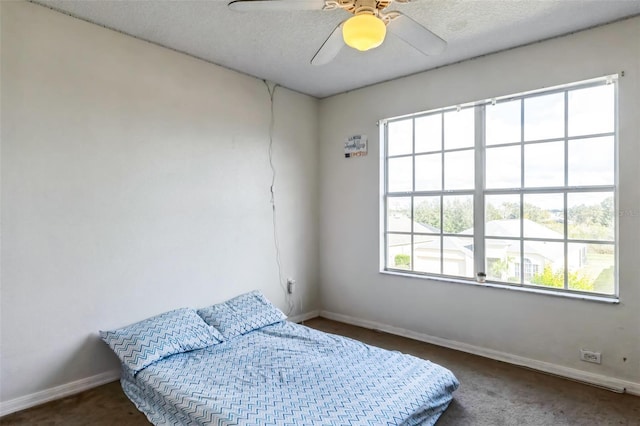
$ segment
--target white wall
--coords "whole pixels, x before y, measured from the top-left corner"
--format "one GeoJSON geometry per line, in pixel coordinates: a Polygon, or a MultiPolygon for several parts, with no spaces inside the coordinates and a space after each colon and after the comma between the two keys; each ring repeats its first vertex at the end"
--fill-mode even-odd
{"type": "MultiPolygon", "coordinates": [[[[281,308],[286,309],[285,294],[278,285],[269,190],[271,175],[268,159],[269,97],[262,81],[93,25],[30,3],[2,1],[1,6],[2,67],[1,86],[2,161],[1,394],[2,403],[118,368],[115,356],[97,337],[97,330],[118,327],[167,310],[185,306],[205,306],[258,287],[281,308]]],[[[302,304],[294,314],[317,309],[317,176],[318,100],[279,88],[275,95],[274,163],[277,170],[276,195],[283,275],[295,277],[302,304]]]]}
{"type": "Polygon", "coordinates": [[[320,262],[322,307],[327,311],[422,334],[565,367],[636,383],[636,392],[640,392],[640,269],[638,259],[640,251],[640,168],[638,164],[640,156],[640,17],[606,26],[449,66],[322,100],[320,107],[320,173],[321,177],[320,262]],[[376,123],[379,119],[596,77],[623,71],[626,75],[619,80],[620,192],[620,305],[615,305],[467,285],[379,274],[379,138],[376,123]],[[370,143],[368,157],[343,159],[343,140],[354,134],[368,134],[370,143]],[[579,348],[602,351],[602,365],[588,364],[579,360],[579,348]]]}

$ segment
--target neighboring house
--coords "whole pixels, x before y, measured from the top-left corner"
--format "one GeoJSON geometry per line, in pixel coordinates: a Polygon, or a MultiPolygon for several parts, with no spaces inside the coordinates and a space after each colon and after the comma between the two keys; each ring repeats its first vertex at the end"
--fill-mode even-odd
{"type": "MultiPolygon", "coordinates": [[[[537,273],[542,272],[544,266],[549,265],[554,270],[564,270],[564,252],[563,235],[542,225],[528,219],[523,219],[524,237],[556,241],[540,241],[524,240],[524,282],[528,281],[537,273]]],[[[492,266],[498,262],[507,260],[508,269],[497,278],[505,280],[513,277],[519,280],[521,272],[520,257],[520,240],[503,240],[486,238],[485,249],[489,274],[492,270],[492,266]]],[[[485,236],[492,237],[520,236],[520,219],[507,219],[490,221],[485,226],[485,236]]],[[[586,245],[579,243],[568,244],[567,258],[569,270],[577,270],[584,266],[586,259],[586,245]]],[[[473,230],[464,230],[465,234],[473,230]]]]}
{"type": "MultiPolygon", "coordinates": [[[[388,254],[391,266],[395,264],[396,255],[401,254],[410,256],[413,262],[413,270],[430,273],[440,273],[440,242],[439,229],[427,225],[413,222],[413,233],[437,234],[435,235],[414,235],[414,253],[411,252],[411,241],[409,236],[401,235],[390,235],[388,243],[388,254]]],[[[442,253],[442,261],[443,273],[447,275],[473,277],[474,270],[473,263],[473,238],[469,237],[445,237],[442,253]]],[[[389,228],[400,232],[411,232],[411,221],[408,217],[397,215],[387,219],[389,228]]],[[[409,267],[398,265],[402,269],[409,267]]]]}
{"type": "MultiPolygon", "coordinates": [[[[514,219],[489,221],[484,228],[487,236],[485,250],[489,276],[499,262],[503,262],[503,267],[495,278],[502,280],[520,280],[521,271],[520,258],[520,240],[506,240],[501,238],[520,235],[520,220],[514,219]]],[[[440,273],[440,243],[439,230],[431,226],[413,222],[413,232],[436,235],[414,235],[414,253],[412,253],[410,235],[389,234],[388,247],[389,264],[404,269],[410,266],[395,263],[397,254],[407,255],[413,262],[413,271],[440,273]]],[[[537,273],[542,272],[545,265],[550,265],[553,270],[564,269],[564,252],[563,235],[528,219],[524,219],[523,224],[525,237],[556,241],[524,241],[524,282],[528,281],[537,273]]],[[[442,253],[443,273],[447,275],[473,277],[473,239],[462,235],[473,235],[473,229],[467,229],[460,233],[461,237],[445,237],[442,253]]],[[[568,270],[576,270],[584,266],[586,259],[586,244],[575,243],[568,246],[568,270]]],[[[401,232],[411,232],[411,219],[398,215],[387,218],[389,229],[401,232]]]]}

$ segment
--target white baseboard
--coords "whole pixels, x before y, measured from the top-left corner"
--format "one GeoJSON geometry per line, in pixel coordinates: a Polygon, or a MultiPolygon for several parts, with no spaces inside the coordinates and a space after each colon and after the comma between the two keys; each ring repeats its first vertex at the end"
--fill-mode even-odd
{"type": "Polygon", "coordinates": [[[640,396],[640,383],[627,381],[546,362],[536,360],[460,342],[441,338],[401,328],[391,326],[373,321],[365,320],[350,316],[322,310],[320,316],[329,319],[366,328],[373,329],[456,350],[520,366],[569,379],[604,388],[620,393],[626,392],[633,395],[640,396]]]}
{"type": "Polygon", "coordinates": [[[314,310],[306,313],[296,315],[287,317],[289,318],[286,319],[291,322],[298,323],[320,316],[320,311],[318,310],[314,310]]]}
{"type": "Polygon", "coordinates": [[[116,380],[120,378],[120,370],[114,370],[89,377],[47,389],[6,401],[0,402],[0,417],[25,409],[54,400],[59,399],[90,389],[116,380]]]}

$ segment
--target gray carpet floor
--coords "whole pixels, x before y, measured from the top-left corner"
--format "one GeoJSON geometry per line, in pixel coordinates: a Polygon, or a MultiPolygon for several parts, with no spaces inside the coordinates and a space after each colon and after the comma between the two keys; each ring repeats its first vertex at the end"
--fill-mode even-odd
{"type": "MultiPolygon", "coordinates": [[[[414,355],[440,364],[454,372],[462,385],[454,394],[454,400],[438,422],[437,426],[462,425],[517,425],[521,426],[570,425],[598,426],[613,425],[640,426],[640,397],[620,394],[480,357],[388,334],[318,318],[308,321],[305,325],[321,330],[354,338],[373,345],[414,355]]],[[[67,426],[84,425],[149,425],[146,419],[124,395],[118,382],[114,382],[64,399],[49,403],[0,418],[0,425],[63,425],[67,426]]]]}

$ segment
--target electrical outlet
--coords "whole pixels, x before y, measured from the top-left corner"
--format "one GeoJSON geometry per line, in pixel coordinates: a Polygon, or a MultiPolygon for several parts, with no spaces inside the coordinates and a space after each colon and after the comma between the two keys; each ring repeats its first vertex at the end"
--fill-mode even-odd
{"type": "Polygon", "coordinates": [[[290,278],[288,278],[287,281],[287,293],[289,294],[293,294],[295,290],[295,285],[296,281],[294,279],[290,278]]]}
{"type": "Polygon", "coordinates": [[[599,364],[601,364],[601,353],[599,352],[595,352],[581,349],[580,352],[580,358],[582,361],[594,363],[599,364]]]}

